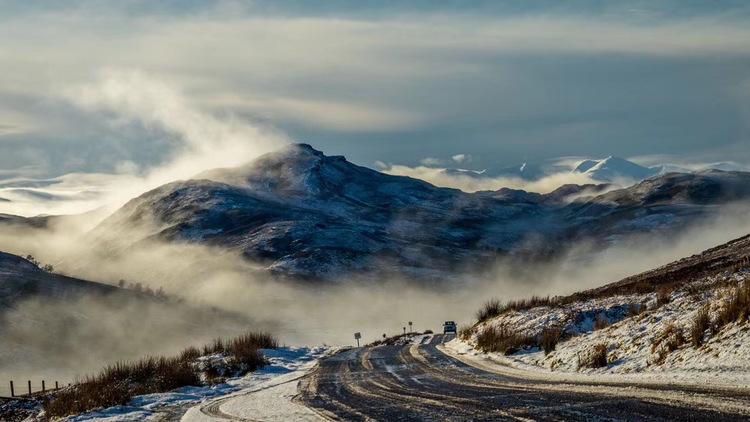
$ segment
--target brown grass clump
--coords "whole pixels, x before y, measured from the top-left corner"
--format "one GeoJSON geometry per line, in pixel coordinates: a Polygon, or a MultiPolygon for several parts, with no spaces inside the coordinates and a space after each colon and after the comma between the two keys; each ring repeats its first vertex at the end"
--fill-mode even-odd
{"type": "Polygon", "coordinates": [[[627,316],[630,317],[638,316],[639,315],[646,310],[646,306],[645,306],[641,303],[634,302],[629,304],[627,316]]]}
{"type": "Polygon", "coordinates": [[[600,330],[609,327],[611,324],[609,320],[603,314],[599,314],[595,320],[594,325],[594,330],[600,330]]]}
{"type": "Polygon", "coordinates": [[[482,322],[494,317],[500,315],[503,307],[499,299],[490,299],[483,304],[481,308],[477,311],[475,315],[478,322],[482,322]]]}
{"type": "Polygon", "coordinates": [[[546,356],[550,353],[555,350],[557,344],[560,340],[562,336],[563,332],[562,327],[554,325],[556,326],[550,326],[543,328],[540,337],[539,344],[546,356]]]}
{"type": "Polygon", "coordinates": [[[682,329],[673,324],[669,324],[661,335],[655,338],[651,348],[651,353],[657,353],[656,364],[662,364],[668,355],[670,353],[676,350],[687,342],[682,329]]]}
{"type": "Polygon", "coordinates": [[[528,336],[512,331],[506,327],[497,328],[495,327],[488,327],[477,336],[477,346],[482,350],[486,352],[500,352],[506,355],[512,354],[522,349],[536,347],[536,342],[533,336],[528,336]]]}
{"type": "Polygon", "coordinates": [[[607,351],[608,347],[605,343],[601,343],[594,346],[594,348],[582,357],[579,364],[579,368],[599,368],[607,366],[607,351]]]}
{"type": "Polygon", "coordinates": [[[555,297],[551,298],[548,296],[544,297],[535,295],[530,298],[507,301],[504,305],[499,299],[492,299],[485,302],[482,307],[475,314],[478,322],[482,322],[494,317],[498,316],[511,311],[520,311],[543,306],[556,306],[561,304],[560,297],[555,297]]]}
{"type": "Polygon", "coordinates": [[[676,286],[668,285],[664,285],[658,289],[656,296],[656,306],[657,308],[669,303],[671,294],[674,290],[676,286]]]}
{"type": "Polygon", "coordinates": [[[705,331],[709,328],[710,322],[709,305],[705,304],[697,313],[692,326],[690,330],[691,336],[691,343],[695,349],[702,345],[705,331]]]}
{"type": "Polygon", "coordinates": [[[183,350],[180,355],[180,359],[186,361],[191,361],[196,359],[201,356],[199,349],[196,348],[191,346],[183,350]]]}
{"type": "Polygon", "coordinates": [[[472,334],[472,327],[468,325],[462,325],[458,330],[458,336],[461,340],[465,341],[469,340],[472,334]]]}
{"type": "Polygon", "coordinates": [[[732,291],[731,296],[727,304],[720,311],[718,315],[717,322],[721,324],[721,326],[737,321],[742,322],[748,319],[750,315],[750,282],[745,282],[742,286],[738,287],[732,291]]]}

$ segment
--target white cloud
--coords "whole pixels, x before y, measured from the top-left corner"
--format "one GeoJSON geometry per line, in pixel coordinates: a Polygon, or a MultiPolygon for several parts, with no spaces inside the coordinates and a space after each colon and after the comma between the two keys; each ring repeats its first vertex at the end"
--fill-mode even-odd
{"type": "Polygon", "coordinates": [[[460,163],[471,161],[471,156],[464,154],[459,154],[452,156],[452,158],[455,162],[460,163]]]}
{"type": "Polygon", "coordinates": [[[182,93],[180,88],[148,73],[137,70],[111,69],[102,73],[95,82],[63,89],[62,93],[70,102],[90,112],[112,117],[114,124],[119,125],[134,123],[172,134],[180,140],[180,144],[170,160],[139,175],[139,166],[131,161],[123,161],[118,166],[120,175],[67,175],[43,188],[35,188],[33,179],[21,191],[12,185],[3,190],[2,196],[13,201],[4,208],[20,215],[33,215],[41,213],[69,213],[82,212],[106,205],[115,207],[148,190],[172,181],[190,178],[203,171],[215,168],[236,166],[250,161],[262,154],[277,149],[288,141],[284,135],[276,131],[229,116],[219,118],[196,107],[182,93]],[[45,195],[57,200],[44,200],[45,195]]]}
{"type": "Polygon", "coordinates": [[[426,166],[435,166],[443,164],[443,160],[436,158],[427,157],[420,160],[420,163],[426,166]]]}

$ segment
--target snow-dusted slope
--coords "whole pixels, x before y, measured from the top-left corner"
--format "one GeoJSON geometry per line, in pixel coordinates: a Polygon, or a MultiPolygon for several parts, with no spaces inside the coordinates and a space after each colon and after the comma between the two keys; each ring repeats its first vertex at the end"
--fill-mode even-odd
{"type": "Polygon", "coordinates": [[[461,343],[452,345],[454,351],[477,356],[484,354],[468,346],[480,347],[482,334],[494,329],[540,340],[544,328],[556,328],[562,333],[554,350],[547,354],[534,344],[510,352],[507,356],[498,351],[488,355],[496,361],[525,370],[562,373],[567,379],[574,375],[597,376],[607,380],[641,380],[650,378],[664,382],[674,380],[686,382],[750,386],[750,323],[743,312],[750,312],[746,296],[750,289],[750,237],[745,237],[697,255],[601,288],[554,300],[548,304],[511,310],[474,326],[471,335],[461,343]],[[586,363],[599,345],[606,353],[606,366],[592,367],[586,363]],[[696,321],[701,312],[706,312],[708,324],[696,330],[696,321]],[[744,310],[734,314],[727,312],[733,303],[744,303],[744,310]]]}
{"type": "Polygon", "coordinates": [[[376,278],[388,273],[421,280],[449,279],[466,268],[481,269],[500,255],[523,254],[550,256],[584,235],[611,241],[636,233],[677,229],[717,213],[715,205],[750,197],[750,173],[711,172],[689,175],[655,177],[628,188],[597,195],[597,188],[567,186],[545,195],[509,189],[471,194],[453,189],[439,188],[417,179],[383,174],[351,163],[339,156],[330,157],[302,143],[266,155],[242,167],[209,171],[192,180],[166,184],[129,202],[94,231],[106,250],[126,247],[146,238],[200,243],[230,248],[266,266],[273,274],[294,277],[339,280],[354,272],[376,278]],[[528,238],[543,239],[529,248],[528,238]]]}

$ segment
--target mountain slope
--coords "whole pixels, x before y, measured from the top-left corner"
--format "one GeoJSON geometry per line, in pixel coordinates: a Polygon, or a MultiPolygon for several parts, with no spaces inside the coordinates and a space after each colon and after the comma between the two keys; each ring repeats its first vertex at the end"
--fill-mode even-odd
{"type": "Polygon", "coordinates": [[[87,294],[121,294],[125,296],[131,296],[130,292],[111,286],[50,273],[44,271],[26,259],[8,253],[0,252],[0,309],[8,308],[21,301],[36,298],[44,298],[57,300],[71,300],[87,294]]]}
{"type": "Polygon", "coordinates": [[[563,297],[516,302],[510,306],[487,313],[485,306],[484,318],[463,336],[464,343],[491,353],[494,359],[525,370],[561,372],[560,376],[598,376],[602,380],[615,381],[669,378],[692,383],[721,383],[746,387],[750,379],[750,333],[746,321],[750,314],[750,239],[749,235],[661,267],[597,288],[563,297]],[[516,335],[512,339],[499,330],[516,335]]]}
{"type": "Polygon", "coordinates": [[[750,198],[750,173],[715,172],[688,175],[663,175],[626,188],[597,195],[599,187],[564,187],[545,195],[509,189],[471,194],[454,189],[440,188],[412,178],[388,175],[350,163],[342,157],[329,157],[303,143],[268,154],[244,166],[205,172],[193,180],[170,183],[133,199],[93,231],[103,250],[114,251],[147,239],[199,243],[228,248],[266,266],[274,275],[331,280],[342,279],[353,272],[375,278],[390,274],[427,280],[446,280],[466,269],[480,270],[502,255],[515,254],[546,256],[556,253],[582,235],[613,242],[619,237],[656,230],[674,230],[718,213],[715,205],[750,198]]]}

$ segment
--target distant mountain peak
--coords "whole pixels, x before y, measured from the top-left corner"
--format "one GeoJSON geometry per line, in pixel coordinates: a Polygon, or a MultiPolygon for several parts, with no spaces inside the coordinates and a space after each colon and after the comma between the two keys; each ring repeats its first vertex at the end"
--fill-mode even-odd
{"type": "Polygon", "coordinates": [[[321,157],[325,156],[323,152],[316,149],[309,144],[305,143],[294,143],[286,146],[274,153],[287,154],[293,154],[295,153],[311,155],[321,157]]]}
{"type": "Polygon", "coordinates": [[[660,173],[661,169],[644,167],[623,158],[615,156],[610,156],[600,160],[588,159],[583,161],[576,166],[573,172],[588,174],[594,180],[604,182],[612,182],[621,179],[642,180],[660,173]]]}

